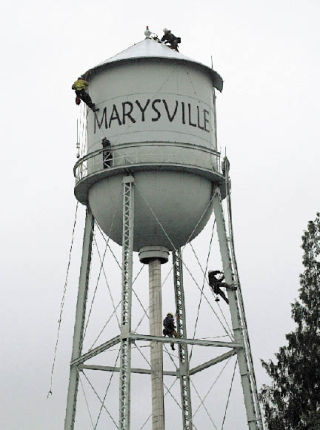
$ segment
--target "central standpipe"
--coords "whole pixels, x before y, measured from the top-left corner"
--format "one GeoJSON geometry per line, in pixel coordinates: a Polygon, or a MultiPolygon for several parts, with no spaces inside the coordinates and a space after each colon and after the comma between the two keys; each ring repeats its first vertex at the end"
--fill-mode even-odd
{"type": "MultiPolygon", "coordinates": [[[[151,342],[150,347],[150,356],[152,375],[151,373],[152,393],[152,430],[162,430],[165,428],[164,419],[164,402],[163,379],[163,357],[162,344],[159,342],[151,342]]],[[[162,336],[162,305],[161,282],[161,263],[159,259],[155,259],[149,262],[149,313],[150,335],[157,336],[162,336]]]]}
{"type": "MultiPolygon", "coordinates": [[[[162,336],[162,296],[161,273],[161,264],[167,262],[169,253],[167,249],[162,247],[152,247],[143,247],[139,253],[140,261],[149,265],[149,324],[151,336],[162,336]]],[[[162,343],[158,342],[150,342],[150,354],[152,397],[152,430],[165,430],[164,402],[163,375],[163,356],[162,343]]]]}

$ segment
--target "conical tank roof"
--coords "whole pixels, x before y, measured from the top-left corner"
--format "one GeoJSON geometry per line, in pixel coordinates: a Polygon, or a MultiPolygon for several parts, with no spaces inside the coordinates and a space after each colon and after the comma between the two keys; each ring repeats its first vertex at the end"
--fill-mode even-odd
{"type": "Polygon", "coordinates": [[[88,80],[89,79],[100,70],[105,69],[121,62],[128,62],[137,61],[143,59],[161,59],[169,61],[173,61],[187,63],[191,64],[203,70],[209,74],[212,80],[213,86],[221,92],[223,88],[223,81],[220,75],[212,69],[207,66],[192,59],[182,54],[155,40],[148,38],[146,38],[112,57],[106,60],[89,70],[86,75],[88,80]]]}

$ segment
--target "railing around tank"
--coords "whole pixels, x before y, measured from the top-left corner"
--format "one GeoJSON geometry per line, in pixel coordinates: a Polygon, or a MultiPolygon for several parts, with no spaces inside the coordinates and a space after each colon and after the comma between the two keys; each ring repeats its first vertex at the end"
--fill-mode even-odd
{"type": "Polygon", "coordinates": [[[147,141],[149,142],[129,143],[121,144],[100,149],[92,152],[81,158],[74,166],[74,175],[77,183],[88,176],[108,169],[127,168],[140,165],[160,165],[162,166],[179,165],[187,167],[211,171],[221,174],[220,153],[212,149],[199,145],[186,143],[174,142],[167,143],[163,142],[147,141]]]}

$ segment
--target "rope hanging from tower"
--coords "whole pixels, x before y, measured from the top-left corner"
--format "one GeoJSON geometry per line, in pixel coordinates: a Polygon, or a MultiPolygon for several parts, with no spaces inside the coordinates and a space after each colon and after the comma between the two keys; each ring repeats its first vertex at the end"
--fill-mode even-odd
{"type": "Polygon", "coordinates": [[[70,249],[69,247],[68,261],[67,265],[64,285],[61,299],[60,304],[60,308],[58,322],[57,332],[55,345],[54,350],[52,363],[50,375],[50,383],[49,390],[47,396],[48,399],[53,393],[52,391],[53,387],[53,379],[55,367],[57,353],[60,336],[61,326],[64,307],[67,290],[68,283],[69,277],[69,273],[71,262],[72,253],[74,241],[76,225],[77,223],[77,218],[79,203],[77,200],[72,231],[70,249]]]}

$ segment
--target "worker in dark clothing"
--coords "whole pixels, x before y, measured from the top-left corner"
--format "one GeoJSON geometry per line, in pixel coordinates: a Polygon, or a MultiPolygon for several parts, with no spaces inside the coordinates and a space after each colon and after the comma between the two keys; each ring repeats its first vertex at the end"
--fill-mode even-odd
{"type": "Polygon", "coordinates": [[[72,84],[72,89],[75,90],[76,94],[76,104],[80,104],[80,100],[82,100],[89,108],[93,110],[93,112],[99,111],[99,110],[92,101],[90,96],[86,91],[88,87],[89,83],[84,79],[80,77],[72,84]]]}
{"type": "MultiPolygon", "coordinates": [[[[168,313],[166,317],[163,321],[163,327],[164,325],[163,334],[165,336],[172,337],[176,337],[178,336],[176,330],[176,328],[174,318],[172,313],[168,313]]],[[[174,344],[172,341],[170,344],[172,350],[175,350],[174,344]]]]}
{"type": "Polygon", "coordinates": [[[171,48],[177,51],[178,53],[178,44],[181,43],[181,38],[179,37],[177,37],[171,32],[172,31],[165,28],[163,31],[164,31],[164,34],[162,38],[161,37],[161,42],[164,42],[169,44],[171,48]]]}
{"type": "Polygon", "coordinates": [[[225,288],[231,290],[236,290],[236,287],[231,286],[223,281],[224,279],[224,273],[218,270],[214,270],[216,271],[209,271],[208,274],[208,279],[209,285],[212,289],[213,291],[216,295],[220,295],[227,304],[229,303],[228,299],[225,294],[221,289],[221,288],[225,288]]]}
{"type": "Polygon", "coordinates": [[[112,153],[110,150],[111,146],[111,142],[105,137],[104,137],[101,142],[103,149],[104,147],[103,154],[103,168],[107,168],[112,166],[112,153]]]}

